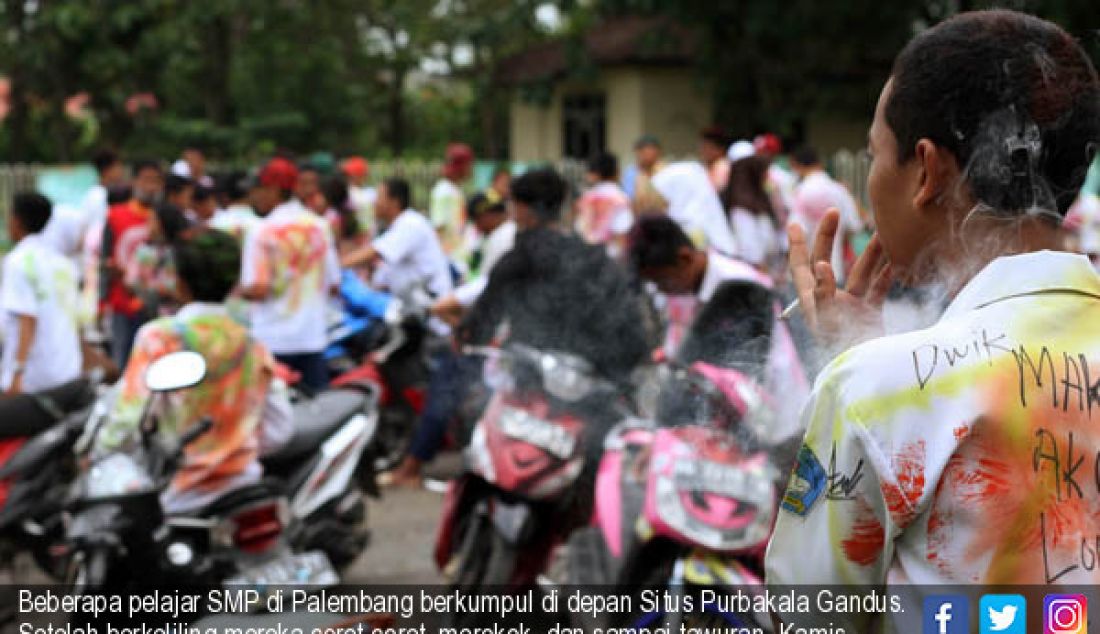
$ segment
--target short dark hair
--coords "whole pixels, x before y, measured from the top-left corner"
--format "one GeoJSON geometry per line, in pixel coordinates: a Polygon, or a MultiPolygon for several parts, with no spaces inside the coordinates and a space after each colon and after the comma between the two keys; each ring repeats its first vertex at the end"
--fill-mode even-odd
{"type": "Polygon", "coordinates": [[[241,170],[235,170],[219,175],[215,180],[218,191],[224,195],[228,200],[233,201],[241,200],[247,196],[248,188],[248,177],[247,173],[241,170]]]}
{"type": "Polygon", "coordinates": [[[185,189],[194,185],[191,179],[170,172],[165,179],[164,190],[165,195],[169,196],[181,193],[185,189]]]}
{"type": "Polygon", "coordinates": [[[325,179],[322,185],[323,195],[328,205],[336,211],[340,218],[340,239],[352,239],[359,235],[359,224],[356,215],[350,206],[350,193],[346,178],[341,174],[335,174],[325,179]]]}
{"type": "Polygon", "coordinates": [[[903,164],[914,156],[916,142],[925,137],[955,155],[974,198],[992,211],[1013,215],[1037,207],[1064,215],[1078,194],[1100,138],[1100,88],[1096,71],[1086,53],[1067,32],[1050,22],[1010,10],[963,12],[914,37],[894,61],[891,92],[885,107],[885,119],[898,141],[898,161],[903,164]]]}
{"type": "Polygon", "coordinates": [[[634,145],[634,149],[637,150],[647,147],[653,147],[660,148],[661,146],[659,139],[655,135],[646,134],[637,139],[634,145]]]}
{"type": "Polygon", "coordinates": [[[383,183],[386,189],[387,194],[391,197],[397,199],[402,209],[406,209],[409,207],[411,198],[410,190],[410,186],[407,180],[399,177],[392,177],[384,180],[383,183]]]}
{"type": "Polygon", "coordinates": [[[790,159],[794,164],[805,166],[812,166],[820,164],[820,158],[818,152],[812,146],[801,146],[791,153],[790,159]]]}
{"type": "Polygon", "coordinates": [[[172,254],[178,276],[197,301],[216,303],[224,301],[229,295],[237,284],[240,269],[241,253],[237,242],[231,235],[212,229],[203,229],[191,234],[183,234],[172,246],[172,254]]]}
{"type": "Polygon", "coordinates": [[[729,138],[725,131],[721,126],[713,125],[705,128],[700,131],[700,138],[723,148],[727,147],[730,143],[729,138]]]}
{"type": "Polygon", "coordinates": [[[116,151],[105,148],[95,152],[92,157],[92,163],[97,173],[101,175],[114,165],[120,162],[120,157],[116,151]]]}
{"type": "Polygon", "coordinates": [[[195,184],[193,196],[194,202],[202,202],[215,197],[216,191],[213,187],[209,187],[201,184],[195,184]]]}
{"type": "Polygon", "coordinates": [[[107,191],[107,202],[109,206],[130,201],[133,197],[132,188],[129,184],[122,184],[109,187],[107,191]]]}
{"type": "Polygon", "coordinates": [[[654,215],[643,215],[636,222],[629,235],[630,259],[636,270],[671,267],[677,263],[680,251],[685,247],[695,249],[694,245],[680,225],[666,215],[658,214],[654,215]]]}
{"type": "Polygon", "coordinates": [[[52,214],[52,205],[49,199],[37,192],[22,192],[15,195],[13,201],[12,212],[24,230],[30,233],[39,233],[45,228],[52,214]]]}
{"type": "Polygon", "coordinates": [[[602,180],[610,180],[616,178],[619,168],[617,159],[615,155],[608,153],[601,153],[592,158],[588,163],[587,167],[588,171],[594,173],[602,180]]]}
{"type": "Polygon", "coordinates": [[[544,221],[557,221],[561,216],[563,203],[566,195],[567,185],[563,178],[552,168],[546,167],[529,170],[516,179],[513,183],[511,189],[512,198],[517,202],[525,204],[529,207],[544,221]]]}
{"type": "Polygon", "coordinates": [[[176,242],[190,226],[190,223],[183,211],[178,206],[168,203],[161,203],[155,208],[155,212],[166,242],[170,244],[176,242]]]}
{"type": "Polygon", "coordinates": [[[149,169],[156,170],[159,174],[163,174],[163,168],[159,161],[152,159],[137,159],[132,165],[132,172],[135,177],[143,171],[149,169]]]}

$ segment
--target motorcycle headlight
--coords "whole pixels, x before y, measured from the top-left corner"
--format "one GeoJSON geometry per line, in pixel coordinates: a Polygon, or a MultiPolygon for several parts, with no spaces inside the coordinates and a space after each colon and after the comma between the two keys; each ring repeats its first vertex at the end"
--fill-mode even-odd
{"type": "Polygon", "coordinates": [[[562,401],[573,402],[581,400],[591,392],[595,384],[588,373],[575,365],[553,355],[544,355],[540,362],[544,387],[549,394],[562,401]]]}

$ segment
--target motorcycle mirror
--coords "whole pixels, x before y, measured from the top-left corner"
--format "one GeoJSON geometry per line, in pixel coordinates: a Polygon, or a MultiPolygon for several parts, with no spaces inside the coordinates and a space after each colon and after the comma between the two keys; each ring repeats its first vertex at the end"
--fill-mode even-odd
{"type": "Polygon", "coordinates": [[[170,392],[193,387],[202,381],[206,374],[206,364],[202,355],[192,351],[178,351],[166,355],[157,359],[150,364],[145,374],[145,385],[151,392],[170,392]]]}

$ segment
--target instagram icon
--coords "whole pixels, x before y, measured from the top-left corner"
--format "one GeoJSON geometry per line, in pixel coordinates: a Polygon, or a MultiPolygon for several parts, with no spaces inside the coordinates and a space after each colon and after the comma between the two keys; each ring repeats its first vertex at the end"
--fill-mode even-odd
{"type": "Polygon", "coordinates": [[[1087,634],[1087,600],[1084,595],[1074,594],[1054,594],[1044,596],[1044,634],[1087,634]]]}

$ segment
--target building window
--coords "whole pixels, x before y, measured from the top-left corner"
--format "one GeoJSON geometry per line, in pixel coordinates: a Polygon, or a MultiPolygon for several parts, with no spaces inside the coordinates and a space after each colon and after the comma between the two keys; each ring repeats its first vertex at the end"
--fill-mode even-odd
{"type": "Polygon", "coordinates": [[[562,112],[563,126],[563,153],[565,157],[586,160],[605,150],[606,110],[606,97],[600,94],[576,94],[564,96],[562,112]]]}

